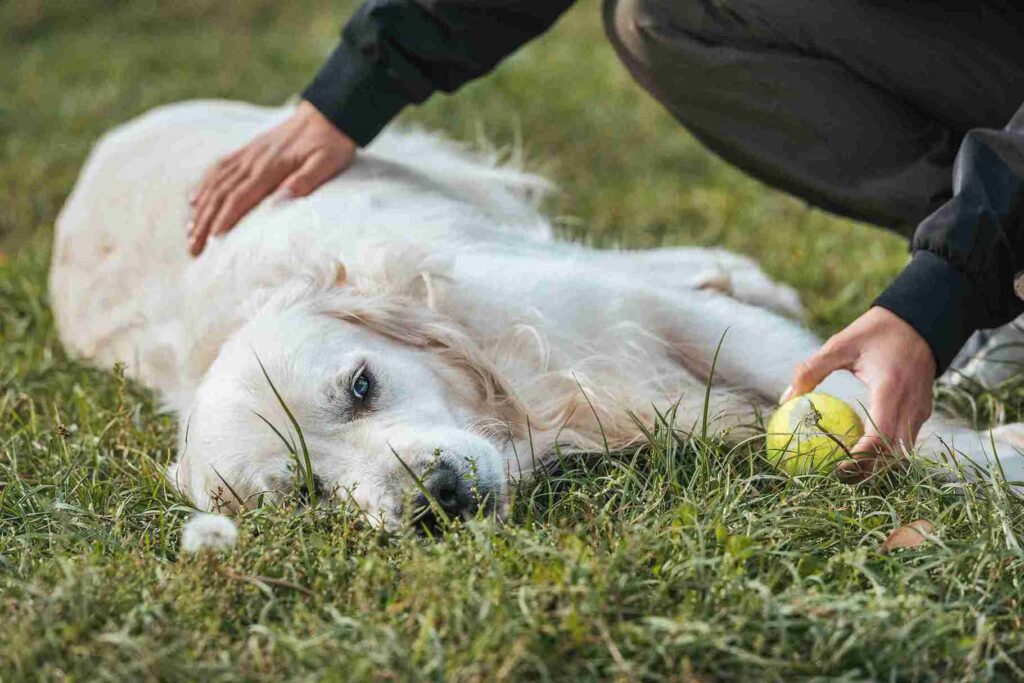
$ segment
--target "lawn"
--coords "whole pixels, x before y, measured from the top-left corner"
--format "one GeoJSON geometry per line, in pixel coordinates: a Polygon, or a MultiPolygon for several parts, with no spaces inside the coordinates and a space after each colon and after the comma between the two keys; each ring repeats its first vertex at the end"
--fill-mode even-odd
{"type": "MultiPolygon", "coordinates": [[[[241,515],[239,544],[231,554],[197,557],[179,554],[180,530],[192,510],[161,478],[173,454],[175,425],[140,387],[69,360],[59,346],[46,302],[45,276],[53,221],[93,140],[104,130],[157,104],[186,98],[223,97],[278,104],[301,88],[333,44],[352,3],[332,1],[188,0],[177,3],[20,0],[0,5],[0,537],[0,679],[435,680],[554,679],[686,680],[819,678],[909,680],[998,680],[1024,677],[1021,625],[1024,514],[997,486],[951,496],[923,483],[921,474],[853,489],[819,476],[792,481],[772,473],[753,446],[729,451],[710,439],[682,438],[659,426],[638,452],[565,459],[559,472],[517,488],[509,525],[467,524],[434,543],[411,534],[388,537],[360,524],[352,511],[266,508],[241,515]],[[934,537],[919,548],[882,554],[879,546],[892,529],[917,518],[935,523],[934,537]]],[[[772,275],[800,289],[812,328],[828,335],[859,314],[907,258],[904,242],[875,228],[837,219],[753,181],[708,154],[634,85],[603,39],[596,0],[584,0],[548,35],[455,97],[439,97],[402,119],[517,152],[562,187],[549,206],[565,236],[603,246],[722,245],[756,257],[772,275]]],[[[1011,386],[995,394],[947,396],[946,404],[981,422],[1017,418],[1024,388],[1011,386]]]]}

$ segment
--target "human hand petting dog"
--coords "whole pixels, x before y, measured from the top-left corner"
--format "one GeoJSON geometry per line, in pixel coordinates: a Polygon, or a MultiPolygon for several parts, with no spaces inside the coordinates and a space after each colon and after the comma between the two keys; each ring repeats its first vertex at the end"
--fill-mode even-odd
{"type": "Polygon", "coordinates": [[[284,197],[298,197],[307,195],[351,164],[356,156],[357,145],[309,103],[303,100],[289,118],[219,161],[207,171],[191,198],[191,217],[188,226],[188,248],[193,257],[200,254],[211,236],[224,234],[232,229],[240,219],[261,201],[275,192],[284,197]]]}
{"type": "Polygon", "coordinates": [[[829,375],[838,370],[848,370],[868,387],[868,422],[865,426],[865,434],[852,450],[855,459],[842,461],[837,468],[837,475],[844,481],[851,483],[862,481],[874,472],[877,459],[889,455],[891,449],[912,446],[921,427],[931,414],[936,363],[929,345],[910,325],[890,311],[880,307],[873,307],[843,330],[829,339],[818,352],[798,366],[783,400],[811,391],[829,375]]]}

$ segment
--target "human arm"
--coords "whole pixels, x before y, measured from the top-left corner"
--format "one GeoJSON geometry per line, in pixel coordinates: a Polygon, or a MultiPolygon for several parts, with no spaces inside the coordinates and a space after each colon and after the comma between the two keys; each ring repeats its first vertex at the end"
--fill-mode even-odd
{"type": "Polygon", "coordinates": [[[889,443],[912,445],[920,428],[931,412],[933,379],[947,368],[954,355],[975,330],[1000,326],[1024,312],[1024,306],[1013,284],[1024,266],[1024,106],[1003,130],[974,129],[964,137],[954,170],[954,197],[920,224],[913,241],[913,257],[907,267],[878,298],[871,310],[830,340],[794,372],[792,395],[809,391],[828,374],[839,369],[849,369],[869,387],[869,423],[865,437],[853,450],[863,454],[860,461],[844,463],[842,470],[853,480],[870,474],[874,466],[873,454],[889,443]]]}
{"type": "Polygon", "coordinates": [[[360,146],[364,146],[407,105],[421,103],[436,91],[453,92],[467,82],[490,72],[496,65],[522,45],[545,32],[576,0],[369,0],[359,8],[342,31],[342,40],[302,95],[360,146]]]}
{"type": "Polygon", "coordinates": [[[353,162],[357,146],[364,146],[407,105],[421,103],[437,90],[452,92],[468,81],[487,73],[522,44],[546,31],[574,0],[370,0],[361,6],[343,29],[341,41],[302,94],[303,102],[289,119],[218,162],[207,172],[193,196],[188,242],[190,253],[198,256],[211,236],[226,233],[253,207],[275,191],[292,197],[308,194],[353,162]]]}

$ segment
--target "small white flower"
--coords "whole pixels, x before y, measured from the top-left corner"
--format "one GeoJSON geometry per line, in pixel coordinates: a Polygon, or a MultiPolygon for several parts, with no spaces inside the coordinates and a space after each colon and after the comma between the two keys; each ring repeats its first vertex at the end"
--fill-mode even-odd
{"type": "Polygon", "coordinates": [[[236,545],[238,533],[236,525],[230,518],[222,515],[203,513],[198,513],[183,525],[181,540],[181,547],[184,552],[195,553],[208,549],[216,551],[230,549],[236,545]]]}

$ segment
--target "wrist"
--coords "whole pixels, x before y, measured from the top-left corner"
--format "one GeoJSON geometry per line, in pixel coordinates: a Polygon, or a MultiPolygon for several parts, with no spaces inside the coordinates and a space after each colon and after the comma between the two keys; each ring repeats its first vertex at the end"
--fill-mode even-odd
{"type": "Polygon", "coordinates": [[[295,109],[293,116],[304,121],[329,121],[314,105],[305,99],[301,99],[295,109]]]}
{"type": "Polygon", "coordinates": [[[299,102],[292,116],[302,128],[330,135],[336,142],[354,151],[357,144],[311,103],[304,99],[299,102]]]}
{"type": "Polygon", "coordinates": [[[911,327],[926,343],[932,352],[937,374],[943,372],[969,336],[979,327],[978,321],[979,305],[975,298],[974,288],[964,274],[938,255],[925,251],[917,251],[908,265],[885,291],[874,302],[875,307],[886,309],[911,327]]]}
{"type": "Polygon", "coordinates": [[[300,95],[313,106],[340,131],[359,146],[366,146],[411,100],[403,85],[392,72],[363,50],[343,39],[329,57],[313,80],[300,95]]]}

